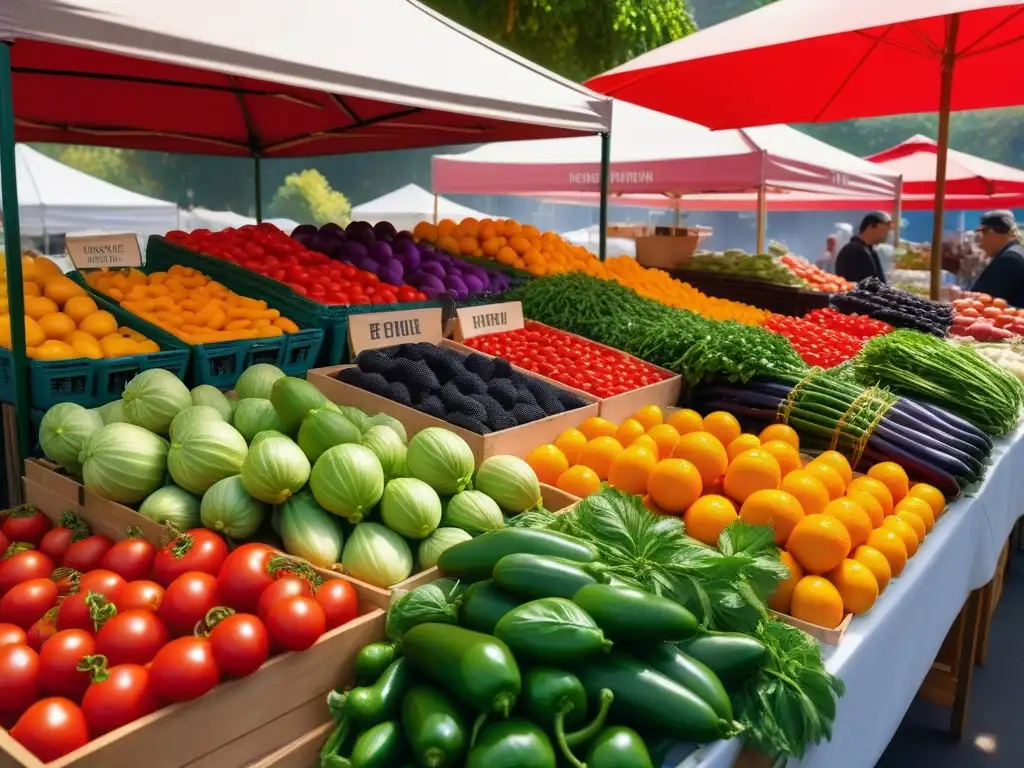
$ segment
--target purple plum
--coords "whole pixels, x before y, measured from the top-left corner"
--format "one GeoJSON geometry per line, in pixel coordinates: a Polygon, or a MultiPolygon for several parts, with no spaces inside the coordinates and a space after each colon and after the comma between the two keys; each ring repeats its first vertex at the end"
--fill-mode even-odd
{"type": "Polygon", "coordinates": [[[485,288],[484,284],[474,275],[466,275],[463,280],[470,294],[473,295],[483,292],[485,288]]]}
{"type": "Polygon", "coordinates": [[[378,241],[368,247],[368,255],[382,263],[391,260],[393,257],[393,251],[390,245],[384,242],[378,241]]]}
{"type": "Polygon", "coordinates": [[[368,222],[362,221],[353,221],[347,226],[346,231],[349,239],[357,240],[367,247],[372,246],[376,239],[372,227],[368,222]]]}
{"type": "Polygon", "coordinates": [[[435,261],[423,261],[420,266],[420,271],[430,274],[441,280],[446,276],[446,271],[440,263],[435,261]]]}
{"type": "Polygon", "coordinates": [[[396,253],[395,260],[401,263],[407,272],[410,272],[418,269],[421,263],[421,258],[419,252],[413,248],[412,252],[408,250],[396,253]]]}
{"type": "Polygon", "coordinates": [[[400,286],[404,284],[404,268],[401,262],[396,259],[390,259],[382,263],[377,273],[382,281],[392,285],[400,286]]]}
{"type": "Polygon", "coordinates": [[[468,298],[469,290],[466,284],[460,277],[449,274],[444,280],[445,287],[450,291],[454,293],[457,298],[462,299],[468,298]]]}
{"type": "Polygon", "coordinates": [[[382,239],[386,238],[393,239],[397,234],[397,230],[391,222],[387,221],[381,221],[373,225],[373,230],[377,239],[382,239]]]}
{"type": "Polygon", "coordinates": [[[374,274],[378,274],[380,267],[380,263],[368,256],[364,256],[358,260],[355,265],[360,269],[370,272],[374,274]]]}
{"type": "Polygon", "coordinates": [[[342,260],[352,263],[355,263],[369,254],[367,248],[363,243],[350,239],[343,244],[341,249],[342,255],[342,260]]]}

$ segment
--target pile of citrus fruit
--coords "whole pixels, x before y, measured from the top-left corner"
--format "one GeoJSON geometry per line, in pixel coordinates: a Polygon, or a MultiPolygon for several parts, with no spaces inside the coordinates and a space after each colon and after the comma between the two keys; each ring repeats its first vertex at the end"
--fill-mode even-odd
{"type": "Polygon", "coordinates": [[[721,410],[703,416],[689,409],[675,410],[666,417],[657,406],[647,406],[619,425],[596,416],[563,433],[554,443],[536,448],[525,458],[541,480],[582,498],[598,490],[603,483],[645,497],[645,505],[655,513],[681,516],[688,536],[715,547],[723,529],[734,519],[772,527],[790,578],[779,584],[769,603],[773,609],[819,626],[835,628],[848,613],[861,614],[870,609],[891,578],[898,576],[945,508],[945,499],[937,488],[923,483],[911,486],[904,468],[892,462],[875,464],[866,475],[854,477],[847,459],[836,451],[828,451],[804,463],[797,433],[788,425],[772,424],[757,434],[743,433],[735,416],[721,410]]]}
{"type": "MultiPolygon", "coordinates": [[[[24,322],[27,353],[30,358],[43,361],[67,360],[81,358],[95,359],[120,357],[158,352],[159,346],[141,334],[126,327],[120,327],[113,314],[99,309],[96,303],[82,287],[64,275],[54,262],[44,257],[22,256],[24,306],[24,322]]],[[[0,262],[0,347],[11,349],[11,317],[8,306],[5,267],[0,262]]]]}
{"type": "Polygon", "coordinates": [[[93,271],[85,278],[92,288],[119,303],[121,307],[165,330],[189,344],[264,338],[299,332],[298,326],[264,301],[238,295],[194,269],[175,265],[166,272],[145,273],[134,269],[93,271]]]}

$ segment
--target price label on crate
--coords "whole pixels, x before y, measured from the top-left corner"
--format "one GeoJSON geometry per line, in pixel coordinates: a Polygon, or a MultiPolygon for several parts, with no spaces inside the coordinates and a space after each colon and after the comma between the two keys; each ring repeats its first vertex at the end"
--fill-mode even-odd
{"type": "Polygon", "coordinates": [[[370,314],[354,314],[349,316],[349,340],[353,357],[363,350],[384,348],[406,343],[426,342],[436,344],[442,340],[442,308],[428,308],[415,310],[393,311],[370,314]]]}
{"type": "Polygon", "coordinates": [[[86,269],[140,267],[142,263],[142,256],[137,236],[131,233],[99,233],[95,234],[67,235],[65,241],[67,251],[76,268],[80,270],[86,269]]]}
{"type": "Polygon", "coordinates": [[[457,310],[457,317],[456,340],[460,341],[482,335],[520,329],[524,327],[524,320],[521,302],[507,302],[503,303],[462,308],[457,310]]]}

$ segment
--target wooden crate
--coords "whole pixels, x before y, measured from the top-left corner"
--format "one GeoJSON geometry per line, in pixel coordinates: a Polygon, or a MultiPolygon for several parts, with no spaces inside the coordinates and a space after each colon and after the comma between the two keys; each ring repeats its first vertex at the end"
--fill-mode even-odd
{"type": "Polygon", "coordinates": [[[841,623],[836,628],[830,628],[810,623],[776,611],[770,610],[771,615],[778,620],[800,629],[823,644],[837,646],[841,644],[853,618],[853,614],[847,614],[841,623]]]}
{"type": "Polygon", "coordinates": [[[251,766],[250,768],[317,768],[320,763],[320,752],[324,743],[330,735],[334,727],[334,723],[326,723],[290,743],[251,766]]]}
{"type": "MultiPolygon", "coordinates": [[[[312,648],[300,653],[285,653],[272,658],[252,676],[223,683],[196,701],[172,705],[101,737],[57,761],[46,764],[49,768],[108,768],[137,765],[144,755],[147,768],[214,768],[241,768],[298,738],[330,717],[324,700],[329,690],[352,682],[355,653],[366,644],[383,639],[385,612],[366,599],[359,584],[353,583],[360,597],[360,617],[324,635],[312,648]]],[[[93,529],[122,540],[126,534],[93,508],[71,505],[65,497],[27,477],[23,480],[25,497],[56,522],[64,510],[76,511],[93,529]]],[[[43,768],[43,764],[14,741],[6,731],[0,731],[0,768],[43,768]]]]}

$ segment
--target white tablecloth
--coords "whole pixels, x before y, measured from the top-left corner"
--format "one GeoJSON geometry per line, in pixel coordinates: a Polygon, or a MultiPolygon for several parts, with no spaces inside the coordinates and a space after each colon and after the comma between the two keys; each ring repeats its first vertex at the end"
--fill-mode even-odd
{"type": "MultiPolygon", "coordinates": [[[[1024,427],[997,443],[993,464],[976,495],[952,503],[899,578],[895,578],[870,612],[854,619],[840,647],[822,646],[827,668],[846,683],[846,695],[839,701],[832,739],[812,749],[798,765],[802,768],[871,768],[882,755],[919,689],[945,637],[970,593],[992,580],[1001,550],[1022,511],[1019,501],[1024,480],[1024,427]]],[[[723,768],[737,752],[734,740],[711,745],[705,749],[701,768],[723,768]]]]}

